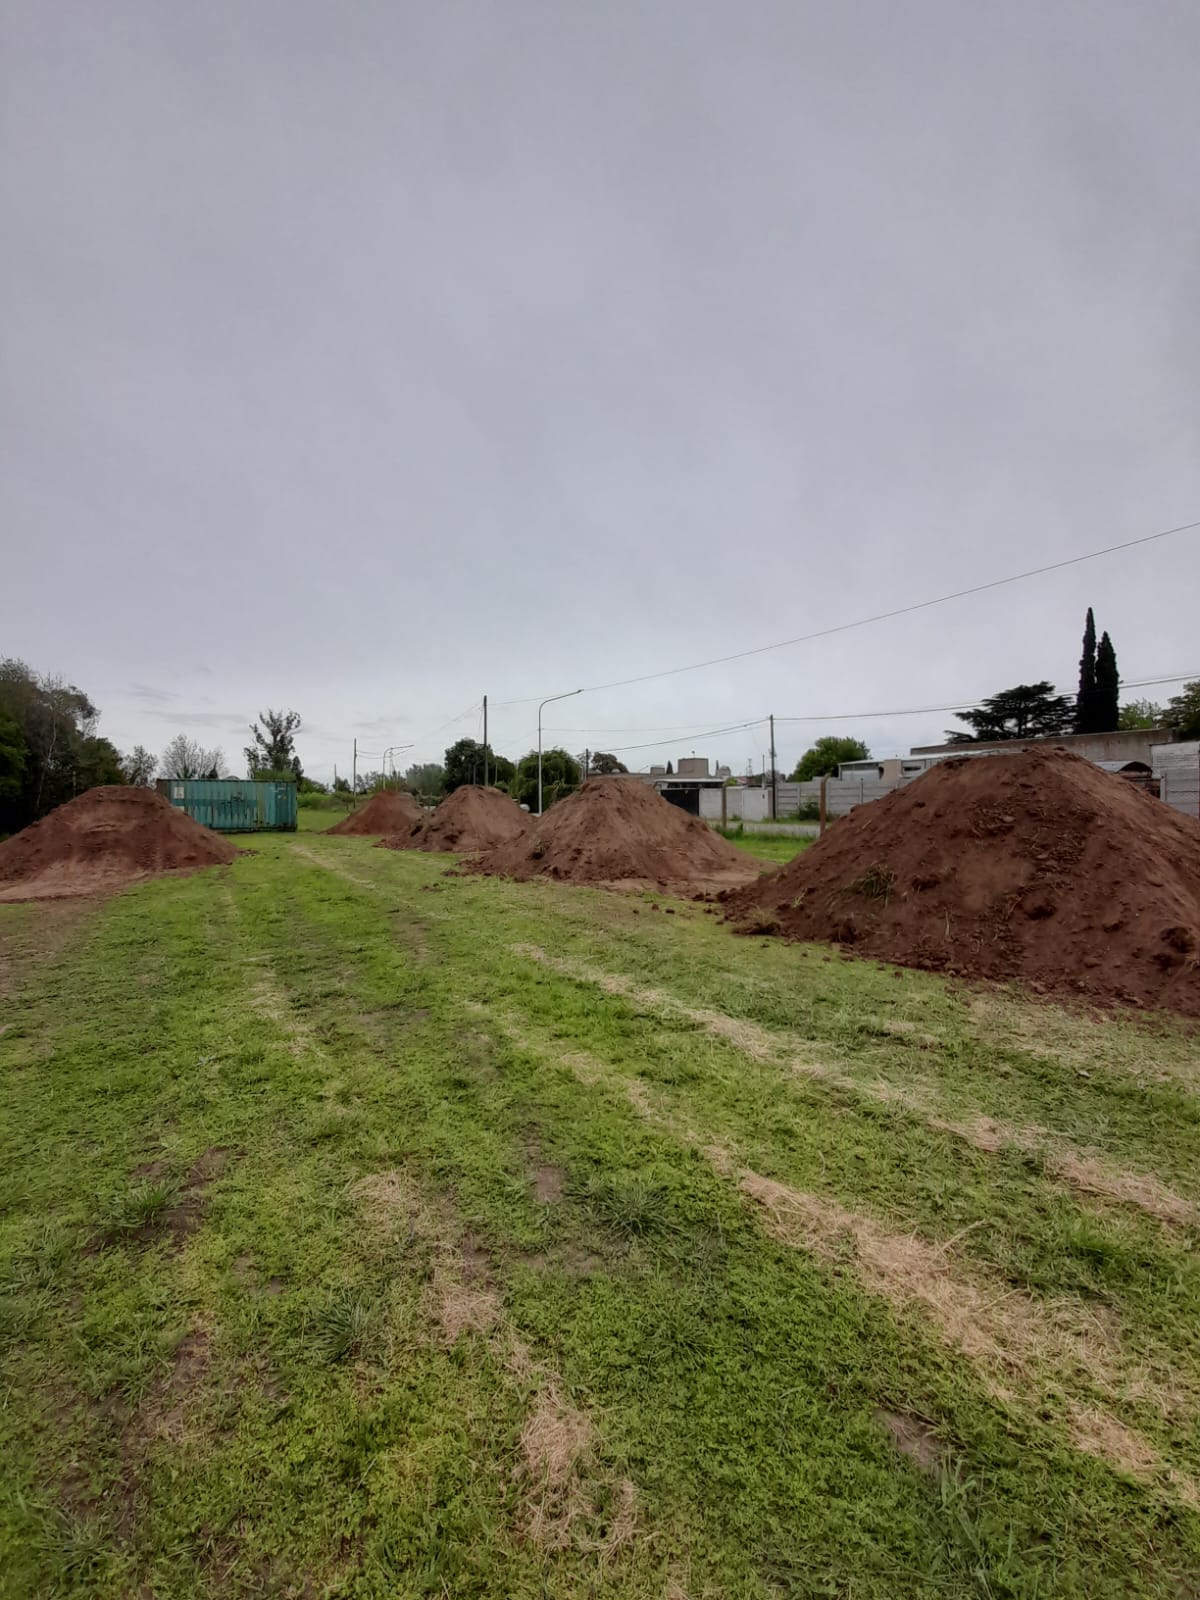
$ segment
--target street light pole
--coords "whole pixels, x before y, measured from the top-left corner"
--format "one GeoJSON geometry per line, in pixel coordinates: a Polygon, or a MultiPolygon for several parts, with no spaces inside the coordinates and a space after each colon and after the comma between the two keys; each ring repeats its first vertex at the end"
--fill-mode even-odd
{"type": "Polygon", "coordinates": [[[383,769],[385,782],[386,784],[388,758],[391,757],[393,779],[395,775],[395,754],[414,748],[412,743],[388,747],[383,753],[382,759],[384,764],[383,769]]]}
{"type": "Polygon", "coordinates": [[[538,775],[537,798],[537,814],[540,818],[542,812],[542,711],[547,704],[582,693],[581,689],[549,697],[540,703],[538,710],[538,775]]]}

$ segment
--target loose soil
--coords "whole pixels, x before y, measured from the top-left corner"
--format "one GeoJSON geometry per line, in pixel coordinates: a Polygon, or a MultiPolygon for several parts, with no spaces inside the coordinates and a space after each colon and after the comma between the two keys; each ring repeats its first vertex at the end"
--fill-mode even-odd
{"type": "Polygon", "coordinates": [[[523,835],[472,864],[474,870],[521,879],[544,877],[568,882],[634,889],[659,889],[691,897],[750,884],[763,868],[699,820],[666,801],[649,786],[630,776],[590,778],[580,790],[555,804],[542,818],[530,818],[523,835]]]}
{"type": "Polygon", "coordinates": [[[324,832],[331,834],[355,836],[379,836],[406,832],[423,817],[424,813],[418,801],[408,792],[382,791],[371,796],[367,802],[324,832]]]}
{"type": "Polygon", "coordinates": [[[0,844],[0,901],[40,900],[86,895],[112,889],[146,876],[231,863],[237,854],[235,844],[193,820],[156,791],[139,787],[103,786],[89,790],[0,844]]]}
{"type": "Polygon", "coordinates": [[[494,787],[466,784],[443,799],[433,812],[407,830],[382,839],[379,845],[393,849],[416,849],[428,852],[457,852],[474,853],[491,850],[521,837],[528,826],[529,817],[510,797],[494,787]]]}
{"type": "Polygon", "coordinates": [[[833,942],[890,962],[979,978],[1023,980],[1036,992],[1073,994],[1095,1002],[1136,1004],[1200,1018],[1200,825],[1126,781],[1063,749],[953,760],[941,763],[911,785],[854,811],[809,850],[747,890],[729,897],[728,914],[743,932],[833,942]]]}

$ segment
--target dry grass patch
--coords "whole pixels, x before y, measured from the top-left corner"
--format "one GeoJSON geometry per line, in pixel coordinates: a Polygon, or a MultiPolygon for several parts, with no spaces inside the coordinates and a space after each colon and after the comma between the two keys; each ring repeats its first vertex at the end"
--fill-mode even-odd
{"type": "Polygon", "coordinates": [[[970,994],[966,1011],[979,1036],[991,1044],[1009,1045],[1043,1057],[1047,1053],[1085,1075],[1101,1069],[1155,1084],[1171,1083],[1200,1094],[1200,1051],[1190,1050],[1172,1060],[1170,1052],[1152,1049],[1157,1023],[1147,1019],[1145,1049],[1131,1035],[1128,1014],[1066,1011],[1060,1004],[1039,1004],[1007,998],[991,990],[970,994]]]}
{"type": "Polygon", "coordinates": [[[953,1121],[934,1116],[927,1117],[930,1128],[951,1135],[991,1155],[1009,1147],[1040,1156],[1048,1173],[1077,1192],[1134,1208],[1162,1222],[1182,1226],[1193,1226],[1200,1217],[1200,1209],[1153,1175],[1116,1169],[1097,1154],[1081,1151],[1055,1138],[1049,1131],[1036,1125],[1015,1125],[981,1114],[953,1121]]]}
{"type": "Polygon", "coordinates": [[[634,1541],[637,1524],[635,1487],[630,1479],[609,1474],[598,1460],[599,1435],[593,1421],[566,1398],[556,1380],[547,1377],[535,1395],[520,1438],[521,1463],[519,1474],[525,1486],[520,1515],[523,1534],[543,1548],[557,1550],[573,1547],[598,1553],[603,1563],[611,1560],[634,1541]]]}
{"type": "Polygon", "coordinates": [[[467,1276],[462,1259],[447,1251],[435,1261],[431,1290],[433,1315],[441,1333],[443,1343],[448,1347],[453,1346],[465,1332],[487,1334],[500,1323],[502,1312],[500,1297],[486,1282],[472,1280],[467,1276]]]}
{"type": "MultiPolygon", "coordinates": [[[[904,1312],[916,1305],[944,1342],[988,1372],[993,1394],[1011,1398],[1007,1383],[1015,1382],[1026,1402],[1042,1407],[1048,1386],[1098,1389],[1116,1401],[1148,1401],[1170,1417],[1190,1408],[1187,1399],[1124,1365],[1116,1325],[1072,1300],[1039,1301],[1000,1282],[974,1281],[955,1270],[951,1254],[955,1239],[936,1246],[914,1235],[889,1234],[875,1220],[735,1165],[726,1151],[708,1151],[718,1172],[735,1176],[741,1189],[758,1206],[766,1231],[780,1242],[853,1269],[864,1288],[904,1312]]],[[[1099,1407],[1067,1393],[1063,1397],[1072,1444],[1142,1482],[1157,1485],[1192,1507],[1200,1489],[1191,1477],[1169,1466],[1147,1440],[1099,1407]]]]}
{"type": "Polygon", "coordinates": [[[432,1206],[425,1202],[406,1175],[395,1168],[361,1178],[350,1190],[366,1217],[390,1239],[401,1229],[426,1242],[432,1254],[432,1267],[427,1297],[428,1320],[438,1329],[439,1342],[450,1348],[465,1333],[487,1334],[497,1327],[502,1317],[501,1299],[491,1283],[486,1251],[461,1228],[448,1205],[432,1206]]]}
{"type": "Polygon", "coordinates": [[[942,1465],[944,1452],[930,1423],[909,1413],[880,1408],[874,1412],[874,1419],[885,1431],[900,1454],[914,1463],[921,1471],[936,1474],[942,1465]]]}

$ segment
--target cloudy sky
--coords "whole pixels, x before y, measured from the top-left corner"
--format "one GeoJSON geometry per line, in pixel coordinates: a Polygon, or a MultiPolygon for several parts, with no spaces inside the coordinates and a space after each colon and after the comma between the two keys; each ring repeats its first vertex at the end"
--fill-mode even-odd
{"type": "MultiPolygon", "coordinates": [[[[395,744],[425,759],[477,725],[486,692],[495,746],[516,757],[534,742],[537,697],[644,676],[817,631],[1200,518],[1200,94],[1200,7],[1192,0],[911,0],[722,0],[416,4],[401,0],[0,0],[0,529],[0,649],[86,687],[122,749],[189,731],[239,761],[246,722],[267,704],[302,713],[301,757],[317,776],[395,744]]],[[[547,743],[625,750],[630,766],[698,751],[743,767],[766,749],[763,729],[704,734],[766,715],[833,720],[780,724],[780,762],[790,764],[818,732],[856,731],[881,755],[939,737],[949,714],[881,715],[956,703],[1045,676],[1072,690],[1086,604],[1113,635],[1126,679],[1200,673],[1200,534],[1194,531],[997,590],[758,656],[582,695],[546,711],[547,743]]]]}

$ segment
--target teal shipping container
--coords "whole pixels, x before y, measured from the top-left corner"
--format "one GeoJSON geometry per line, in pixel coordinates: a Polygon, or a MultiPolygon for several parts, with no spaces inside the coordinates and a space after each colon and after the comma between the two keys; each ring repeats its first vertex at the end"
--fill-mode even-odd
{"type": "Polygon", "coordinates": [[[232,833],[267,831],[294,831],[297,826],[297,791],[295,782],[279,781],[223,780],[216,781],[164,779],[158,781],[157,788],[174,806],[183,810],[196,821],[217,832],[232,833]]]}

